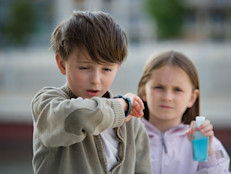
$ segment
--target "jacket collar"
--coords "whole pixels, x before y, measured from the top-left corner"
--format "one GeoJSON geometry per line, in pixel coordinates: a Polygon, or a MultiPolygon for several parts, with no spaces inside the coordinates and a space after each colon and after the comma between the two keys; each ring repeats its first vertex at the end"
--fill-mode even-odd
{"type": "MultiPolygon", "coordinates": [[[[178,136],[185,135],[188,131],[190,127],[191,126],[181,123],[179,126],[171,128],[163,133],[166,135],[171,135],[178,136]]],[[[142,122],[143,122],[149,136],[161,135],[162,134],[157,127],[156,127],[147,120],[144,118],[142,118],[142,122]]]]}

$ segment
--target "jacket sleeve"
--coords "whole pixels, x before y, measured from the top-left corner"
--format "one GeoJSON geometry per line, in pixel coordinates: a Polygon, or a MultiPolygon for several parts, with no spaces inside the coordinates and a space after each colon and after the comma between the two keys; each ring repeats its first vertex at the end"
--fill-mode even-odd
{"type": "Polygon", "coordinates": [[[136,129],[137,133],[136,140],[135,138],[136,144],[136,156],[135,173],[137,174],[141,174],[139,173],[146,174],[152,174],[151,161],[150,152],[149,139],[143,124],[139,118],[139,124],[133,129],[136,129]]]}
{"type": "Polygon", "coordinates": [[[36,95],[32,101],[32,110],[34,126],[34,131],[39,138],[46,147],[69,146],[69,145],[83,141],[87,134],[97,135],[104,130],[108,128],[112,128],[117,127],[123,124],[124,120],[124,112],[119,102],[114,99],[110,99],[95,97],[91,99],[76,98],[68,99],[68,96],[61,90],[54,88],[45,88],[36,95]]]}
{"type": "Polygon", "coordinates": [[[230,174],[229,168],[230,162],[230,158],[228,155],[228,154],[223,146],[219,140],[215,137],[213,139],[213,143],[212,145],[214,149],[214,154],[208,157],[208,161],[206,162],[199,162],[199,166],[197,174],[201,174],[205,173],[210,174],[230,174]]]}

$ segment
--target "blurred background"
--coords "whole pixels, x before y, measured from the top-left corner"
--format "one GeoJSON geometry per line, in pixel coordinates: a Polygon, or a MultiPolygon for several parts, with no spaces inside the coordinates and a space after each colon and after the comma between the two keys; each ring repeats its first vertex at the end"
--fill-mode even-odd
{"type": "Polygon", "coordinates": [[[34,1],[26,0],[0,0],[0,170],[2,174],[9,174],[13,173],[22,174],[33,174],[31,162],[32,158],[32,137],[33,131],[31,111],[31,101],[36,92],[44,86],[62,86],[65,82],[65,78],[59,71],[56,65],[54,54],[50,48],[49,42],[51,34],[55,26],[63,20],[70,16],[73,10],[101,10],[110,13],[126,32],[129,39],[128,59],[123,63],[111,88],[114,94],[124,94],[128,92],[132,92],[136,93],[137,85],[146,61],[151,54],[156,54],[162,51],[171,50],[181,51],[194,61],[197,67],[200,76],[201,98],[201,114],[211,121],[214,126],[215,132],[215,136],[219,138],[225,147],[229,154],[231,154],[231,40],[231,0],[164,0],[64,0],[32,0],[34,1]]]}

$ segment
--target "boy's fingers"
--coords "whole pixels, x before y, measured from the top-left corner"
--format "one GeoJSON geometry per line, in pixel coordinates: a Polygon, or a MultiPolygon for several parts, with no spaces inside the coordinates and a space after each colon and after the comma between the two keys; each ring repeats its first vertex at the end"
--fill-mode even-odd
{"type": "Polygon", "coordinates": [[[136,116],[141,116],[139,117],[143,116],[144,112],[143,114],[143,108],[141,104],[140,106],[140,102],[139,104],[136,100],[134,103],[135,107],[134,109],[135,109],[138,115],[136,116]]]}
{"type": "Polygon", "coordinates": [[[133,105],[134,102],[136,102],[140,105],[142,109],[144,109],[144,105],[140,97],[135,95],[131,93],[129,93],[124,96],[127,97],[131,99],[133,105]]]}
{"type": "Polygon", "coordinates": [[[124,122],[128,122],[130,120],[132,116],[130,115],[129,115],[125,118],[124,122]]]}
{"type": "Polygon", "coordinates": [[[134,110],[131,111],[130,115],[134,116],[135,117],[142,117],[143,115],[143,111],[138,111],[134,109],[134,110]]]}
{"type": "Polygon", "coordinates": [[[129,99],[131,100],[132,104],[132,108],[130,114],[130,115],[140,118],[138,117],[142,117],[144,113],[143,114],[144,106],[144,105],[140,97],[136,95],[131,93],[128,93],[123,96],[130,98],[129,99]]]}
{"type": "Polygon", "coordinates": [[[137,99],[137,103],[138,103],[142,110],[144,110],[144,104],[142,100],[138,97],[137,99]]]}

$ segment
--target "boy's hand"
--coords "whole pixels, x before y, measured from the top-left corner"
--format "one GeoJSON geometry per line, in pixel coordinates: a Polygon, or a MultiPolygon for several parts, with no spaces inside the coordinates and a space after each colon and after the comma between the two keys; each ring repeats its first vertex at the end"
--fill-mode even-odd
{"type": "MultiPolygon", "coordinates": [[[[130,114],[125,118],[125,122],[129,121],[130,120],[132,116],[139,118],[143,116],[144,115],[143,111],[144,109],[144,105],[141,99],[136,95],[132,93],[128,93],[123,96],[126,97],[130,99],[132,104],[132,108],[130,114]]],[[[126,108],[127,110],[127,107],[126,108]]]]}
{"type": "MultiPolygon", "coordinates": [[[[208,154],[209,156],[213,154],[214,150],[213,152],[212,143],[213,137],[214,135],[213,126],[210,122],[209,120],[205,120],[205,122],[201,125],[200,125],[198,129],[204,136],[208,136],[209,138],[209,147],[208,154]]],[[[191,123],[190,129],[187,133],[187,135],[190,142],[191,140],[191,138],[194,133],[196,129],[196,123],[197,122],[193,121],[191,123]]]]}

